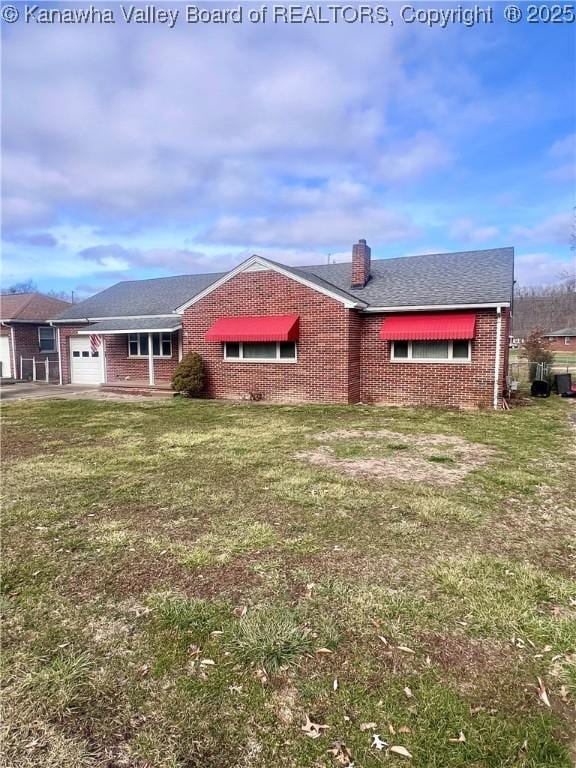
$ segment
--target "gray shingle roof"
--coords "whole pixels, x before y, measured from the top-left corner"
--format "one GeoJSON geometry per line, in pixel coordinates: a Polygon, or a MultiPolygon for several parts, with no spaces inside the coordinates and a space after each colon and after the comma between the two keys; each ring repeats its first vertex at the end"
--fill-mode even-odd
{"type": "Polygon", "coordinates": [[[169,316],[139,317],[123,319],[114,319],[101,321],[87,325],[84,330],[97,334],[108,332],[121,331],[146,331],[163,330],[170,331],[175,330],[181,327],[181,316],[177,315],[171,315],[169,316]]]}
{"type": "MultiPolygon", "coordinates": [[[[360,301],[368,307],[397,307],[511,303],[513,283],[513,247],[487,250],[420,255],[400,258],[372,260],[370,282],[362,289],[350,289],[351,263],[320,265],[299,267],[279,266],[297,276],[303,277],[345,299],[360,301]]],[[[58,321],[65,320],[127,316],[168,315],[227,273],[205,274],[122,282],[74,306],[59,316],[58,321]]]]}
{"type": "Polygon", "coordinates": [[[210,274],[186,275],[172,277],[120,282],[101,292],[71,307],[59,316],[57,320],[152,315],[167,315],[221,277],[225,273],[214,273],[210,274]]]}
{"type": "Polygon", "coordinates": [[[554,337],[567,336],[576,336],[576,326],[572,326],[574,327],[569,327],[547,333],[546,336],[554,337]]]}
{"type": "Polygon", "coordinates": [[[363,289],[350,289],[351,263],[333,264],[298,268],[304,272],[311,272],[374,307],[380,307],[493,303],[506,303],[511,301],[513,282],[513,248],[422,255],[389,259],[371,260],[371,279],[363,289]]]}

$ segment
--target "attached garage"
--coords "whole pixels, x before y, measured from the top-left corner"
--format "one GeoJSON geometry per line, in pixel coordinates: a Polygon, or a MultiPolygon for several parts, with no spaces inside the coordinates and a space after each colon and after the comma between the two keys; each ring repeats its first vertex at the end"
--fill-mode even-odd
{"type": "Polygon", "coordinates": [[[12,374],[11,367],[10,343],[8,336],[0,336],[0,356],[1,376],[4,378],[10,378],[12,374]]]}
{"type": "Polygon", "coordinates": [[[104,381],[103,368],[103,351],[102,346],[94,350],[91,344],[90,337],[70,337],[70,358],[71,384],[99,384],[104,381]]]}

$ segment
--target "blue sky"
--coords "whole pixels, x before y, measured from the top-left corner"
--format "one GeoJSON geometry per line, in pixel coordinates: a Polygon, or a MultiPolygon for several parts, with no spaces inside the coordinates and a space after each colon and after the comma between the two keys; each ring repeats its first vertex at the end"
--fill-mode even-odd
{"type": "MultiPolygon", "coordinates": [[[[296,265],[348,259],[353,240],[367,237],[376,258],[515,245],[517,279],[523,284],[550,282],[575,263],[570,246],[575,184],[575,25],[507,23],[501,18],[501,4],[495,3],[495,24],[437,29],[413,25],[250,25],[124,25],[3,24],[3,41],[3,286],[30,278],[42,289],[73,290],[81,297],[121,280],[227,269],[254,252],[296,265]]],[[[388,4],[397,16],[400,4],[388,4]]],[[[162,6],[184,9],[176,2],[162,6]]]]}

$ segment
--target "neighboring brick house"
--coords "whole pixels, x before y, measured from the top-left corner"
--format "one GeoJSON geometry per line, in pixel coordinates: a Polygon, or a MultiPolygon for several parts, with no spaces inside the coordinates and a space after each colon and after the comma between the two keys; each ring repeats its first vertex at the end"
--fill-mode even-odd
{"type": "Polygon", "coordinates": [[[2,378],[33,378],[36,370],[36,378],[45,380],[47,376],[52,381],[59,381],[59,358],[56,329],[49,322],[72,305],[68,302],[38,293],[26,293],[4,294],[0,296],[0,358],[2,378]]]}
{"type": "Polygon", "coordinates": [[[100,383],[110,386],[167,386],[179,359],[189,351],[199,352],[205,363],[206,397],[344,403],[430,404],[469,408],[500,407],[505,390],[508,365],[508,342],[513,284],[513,248],[374,260],[364,239],[353,246],[352,262],[293,268],[255,255],[227,273],[163,278],[119,283],[64,312],[57,320],[63,383],[100,383]]]}
{"type": "Polygon", "coordinates": [[[547,333],[544,335],[550,340],[550,349],[558,352],[562,351],[571,352],[576,352],[576,325],[569,327],[547,333]]]}

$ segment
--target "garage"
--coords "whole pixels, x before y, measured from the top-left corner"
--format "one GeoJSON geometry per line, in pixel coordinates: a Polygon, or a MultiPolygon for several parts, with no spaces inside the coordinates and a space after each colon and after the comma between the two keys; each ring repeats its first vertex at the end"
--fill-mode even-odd
{"type": "Polygon", "coordinates": [[[9,338],[6,336],[0,336],[0,376],[3,378],[11,378],[11,364],[10,347],[9,338]]]}
{"type": "Polygon", "coordinates": [[[71,382],[74,384],[100,384],[103,380],[103,368],[102,349],[101,345],[96,351],[91,348],[90,337],[72,337],[70,340],[70,352],[71,382]]]}

